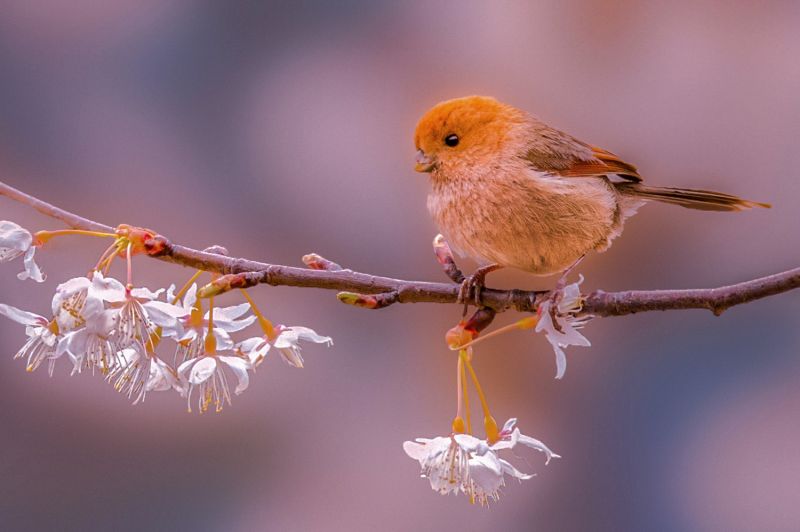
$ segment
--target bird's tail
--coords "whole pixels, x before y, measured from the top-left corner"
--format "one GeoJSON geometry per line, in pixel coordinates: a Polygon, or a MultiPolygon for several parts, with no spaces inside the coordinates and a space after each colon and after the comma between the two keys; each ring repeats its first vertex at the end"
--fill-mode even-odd
{"type": "Polygon", "coordinates": [[[625,196],[679,205],[686,208],[713,211],[738,211],[750,209],[756,207],[771,208],[771,204],[750,201],[728,194],[713,191],[646,186],[639,183],[615,183],[616,189],[625,196]]]}

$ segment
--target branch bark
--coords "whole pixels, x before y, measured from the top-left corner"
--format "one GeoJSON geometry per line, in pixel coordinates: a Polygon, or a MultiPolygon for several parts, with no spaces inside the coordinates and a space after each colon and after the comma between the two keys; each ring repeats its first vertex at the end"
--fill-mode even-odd
{"type": "MultiPolygon", "coordinates": [[[[326,260],[318,256],[308,263],[312,269],[271,264],[242,258],[231,258],[182,246],[165,239],[158,253],[150,256],[175,264],[225,275],[247,273],[247,284],[262,284],[326,289],[364,294],[379,294],[377,306],[359,305],[368,308],[382,308],[395,303],[457,303],[460,284],[403,280],[357,272],[348,269],[316,268],[326,260]]],[[[699,309],[711,310],[717,316],[730,307],[800,288],[800,267],[784,272],[732,285],[706,289],[606,292],[599,290],[586,296],[582,313],[605,317],[660,310],[699,309]]],[[[32,207],[44,215],[61,221],[72,228],[97,231],[114,232],[113,228],[57,207],[0,182],[0,194],[32,207]]],[[[499,312],[512,309],[522,312],[534,312],[542,296],[542,292],[515,290],[500,290],[487,288],[482,291],[481,304],[499,312]]]]}

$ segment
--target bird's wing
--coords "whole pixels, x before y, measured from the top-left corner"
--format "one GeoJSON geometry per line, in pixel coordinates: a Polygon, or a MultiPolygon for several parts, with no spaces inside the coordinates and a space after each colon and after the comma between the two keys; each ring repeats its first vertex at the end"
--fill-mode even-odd
{"type": "Polygon", "coordinates": [[[636,167],[624,161],[614,154],[606,150],[582,142],[560,131],[548,127],[541,124],[536,136],[537,141],[528,147],[523,157],[531,167],[538,171],[563,177],[618,176],[628,182],[641,182],[642,178],[637,171],[636,167]]]}

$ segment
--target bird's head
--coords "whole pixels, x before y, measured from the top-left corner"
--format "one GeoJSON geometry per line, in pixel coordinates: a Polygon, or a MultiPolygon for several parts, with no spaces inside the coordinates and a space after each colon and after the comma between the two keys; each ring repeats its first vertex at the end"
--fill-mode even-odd
{"type": "Polygon", "coordinates": [[[469,96],[441,102],[429,110],[420,120],[416,128],[414,140],[417,149],[415,170],[419,172],[449,173],[465,169],[467,166],[475,168],[487,167],[498,159],[506,156],[508,140],[520,125],[525,123],[526,116],[523,112],[489,97],[479,96],[469,96]]]}

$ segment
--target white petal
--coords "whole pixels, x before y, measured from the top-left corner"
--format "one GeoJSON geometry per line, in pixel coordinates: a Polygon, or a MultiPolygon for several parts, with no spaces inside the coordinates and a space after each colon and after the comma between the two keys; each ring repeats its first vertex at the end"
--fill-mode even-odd
{"type": "Polygon", "coordinates": [[[135,298],[141,300],[153,301],[159,298],[161,294],[165,292],[165,289],[161,288],[153,292],[148,289],[144,287],[136,288],[131,290],[131,295],[135,298]]]}
{"type": "Polygon", "coordinates": [[[185,343],[191,342],[195,340],[199,334],[197,330],[193,328],[190,328],[181,336],[178,337],[176,341],[178,342],[185,343]]]}
{"type": "Polygon", "coordinates": [[[220,329],[215,326],[213,330],[217,345],[217,351],[222,351],[231,350],[234,348],[235,344],[230,335],[225,331],[220,329]]]}
{"type": "Polygon", "coordinates": [[[121,364],[126,367],[130,365],[135,363],[141,356],[138,350],[131,348],[125,348],[117,353],[117,354],[121,361],[121,364]]]}
{"type": "Polygon", "coordinates": [[[149,377],[145,387],[147,391],[162,391],[171,389],[178,384],[177,380],[166,363],[157,358],[152,358],[149,377]]]}
{"type": "Polygon", "coordinates": [[[214,322],[215,326],[228,332],[235,332],[246,328],[256,321],[257,317],[255,316],[249,316],[240,320],[218,320],[215,310],[215,318],[214,322]]]}
{"type": "Polygon", "coordinates": [[[31,247],[33,239],[32,234],[14,222],[4,220],[0,222],[0,262],[5,262],[13,259],[25,252],[31,247]]]}
{"type": "MultiPolygon", "coordinates": [[[[197,284],[193,283],[191,287],[187,291],[186,295],[184,297],[183,302],[183,306],[187,311],[191,311],[197,299],[196,295],[198,288],[197,284]]],[[[174,299],[169,298],[169,303],[174,299]]]]}
{"type": "Polygon", "coordinates": [[[282,358],[285,362],[294,367],[300,369],[304,368],[304,360],[300,353],[299,347],[290,347],[286,348],[278,348],[282,358]]]}
{"type": "Polygon", "coordinates": [[[159,301],[151,301],[144,304],[144,306],[149,310],[154,309],[158,312],[153,314],[153,320],[160,319],[163,321],[168,321],[172,319],[180,318],[188,316],[189,312],[185,309],[179,306],[170,303],[159,301]]]}
{"type": "Polygon", "coordinates": [[[424,460],[427,455],[426,446],[422,444],[416,442],[408,441],[403,442],[403,448],[406,454],[411,458],[420,461],[424,460]]]}
{"type": "Polygon", "coordinates": [[[191,384],[196,385],[200,384],[210,378],[215,372],[217,367],[217,363],[214,357],[202,357],[192,368],[188,379],[191,384]]]}
{"type": "Polygon", "coordinates": [[[266,356],[271,347],[268,341],[263,337],[257,337],[249,338],[236,345],[236,350],[246,356],[254,366],[260,364],[266,356]]]}
{"type": "Polygon", "coordinates": [[[309,328],[300,326],[295,326],[290,328],[300,340],[310,341],[316,343],[323,343],[329,345],[333,344],[332,338],[326,336],[322,336],[318,334],[313,330],[309,328]]]}
{"type": "Polygon", "coordinates": [[[92,281],[85,277],[74,277],[58,285],[52,301],[52,307],[53,313],[56,313],[59,309],[64,300],[68,299],[75,294],[84,290],[88,290],[92,285],[92,281]]]}
{"type": "Polygon", "coordinates": [[[484,454],[486,449],[488,449],[484,441],[468,434],[457,434],[453,437],[460,447],[470,452],[478,452],[478,450],[483,451],[478,454],[484,454]]]}
{"type": "Polygon", "coordinates": [[[562,379],[565,373],[566,369],[567,362],[565,353],[557,343],[551,342],[553,348],[556,356],[557,371],[555,379],[562,379]]]}
{"type": "Polygon", "coordinates": [[[35,247],[30,247],[25,254],[23,260],[25,271],[21,272],[16,276],[21,280],[31,279],[37,282],[41,283],[45,281],[46,277],[35,262],[34,257],[36,249],[35,247]]]}
{"type": "Polygon", "coordinates": [[[125,286],[117,280],[111,277],[105,278],[101,272],[94,272],[92,279],[92,288],[98,296],[105,301],[112,303],[120,303],[125,301],[126,297],[126,293],[125,286]]]}
{"type": "Polygon", "coordinates": [[[177,371],[180,375],[181,374],[185,373],[188,368],[200,360],[197,358],[193,358],[184,361],[178,366],[177,371]]]}
{"type": "Polygon", "coordinates": [[[515,426],[517,422],[517,418],[509,418],[505,423],[501,432],[504,433],[509,433],[513,431],[515,426]]]}
{"type": "Polygon", "coordinates": [[[250,364],[245,360],[238,357],[224,356],[220,356],[219,359],[227,364],[238,378],[238,384],[234,391],[237,395],[246,390],[249,384],[249,380],[248,369],[250,368],[250,364]]]}
{"type": "Polygon", "coordinates": [[[48,325],[48,320],[42,316],[29,312],[4,304],[0,304],[0,313],[10,319],[18,323],[29,326],[35,326],[39,327],[48,325]]]}
{"type": "Polygon", "coordinates": [[[526,480],[531,478],[535,475],[531,474],[527,474],[523,473],[517,469],[511,464],[505,460],[497,458],[501,468],[502,472],[520,480],[526,480]]]}
{"type": "Polygon", "coordinates": [[[488,453],[481,456],[474,456],[469,459],[469,466],[470,478],[476,485],[482,491],[489,495],[496,493],[499,488],[503,486],[503,471],[502,466],[497,456],[492,453],[488,453]]]}
{"type": "MultiPolygon", "coordinates": [[[[243,303],[239,305],[227,307],[219,307],[214,309],[214,314],[215,320],[226,321],[230,321],[238,318],[248,312],[250,305],[249,303],[243,303]]],[[[206,312],[205,319],[209,320],[209,312],[206,312]]]]}
{"type": "Polygon", "coordinates": [[[175,296],[176,286],[173,282],[167,289],[166,294],[166,301],[170,303],[175,299],[175,296]]]}
{"type": "Polygon", "coordinates": [[[546,457],[546,465],[553,458],[561,458],[561,456],[555,453],[551,450],[542,442],[536,439],[525,435],[520,433],[519,438],[519,443],[535,449],[545,453],[546,457]]]}
{"type": "Polygon", "coordinates": [[[83,328],[78,330],[66,333],[64,337],[64,346],[66,349],[69,356],[74,360],[82,360],[85,355],[87,347],[87,342],[90,332],[85,328],[83,328]]]}

